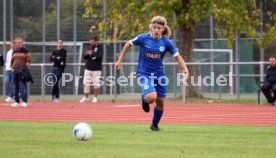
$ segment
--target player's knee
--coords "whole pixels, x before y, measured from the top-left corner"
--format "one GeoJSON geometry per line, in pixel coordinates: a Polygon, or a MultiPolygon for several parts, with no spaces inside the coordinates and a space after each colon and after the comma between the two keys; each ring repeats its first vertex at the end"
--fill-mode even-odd
{"type": "Polygon", "coordinates": [[[149,104],[151,104],[155,102],[156,101],[156,97],[152,96],[147,99],[147,100],[149,104]]]}
{"type": "Polygon", "coordinates": [[[157,97],[156,93],[151,93],[153,94],[148,94],[146,97],[147,102],[150,104],[154,103],[156,101],[157,97]]]}

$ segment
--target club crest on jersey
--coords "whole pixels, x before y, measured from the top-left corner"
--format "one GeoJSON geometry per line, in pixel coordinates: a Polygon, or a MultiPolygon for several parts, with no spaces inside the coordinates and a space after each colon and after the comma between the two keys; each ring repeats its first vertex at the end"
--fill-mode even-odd
{"type": "Polygon", "coordinates": [[[144,90],[146,90],[150,87],[148,85],[144,85],[144,90]]]}
{"type": "Polygon", "coordinates": [[[162,46],[160,46],[159,49],[162,53],[164,51],[164,47],[162,46]]]}

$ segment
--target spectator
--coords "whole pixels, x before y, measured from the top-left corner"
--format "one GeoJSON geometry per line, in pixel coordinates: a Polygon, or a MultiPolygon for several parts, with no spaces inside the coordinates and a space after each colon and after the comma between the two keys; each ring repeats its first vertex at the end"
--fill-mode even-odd
{"type": "Polygon", "coordinates": [[[268,102],[269,103],[275,106],[276,104],[276,56],[272,56],[269,59],[269,63],[271,64],[267,67],[266,74],[266,81],[265,83],[261,85],[261,89],[266,98],[268,102]]]}
{"type": "Polygon", "coordinates": [[[15,43],[13,40],[10,45],[10,49],[7,53],[6,56],[5,69],[4,76],[4,80],[6,84],[9,88],[8,87],[9,92],[9,96],[3,101],[8,102],[14,102],[13,86],[12,77],[12,72],[11,63],[13,51],[16,49],[15,43]]]}
{"type": "Polygon", "coordinates": [[[26,73],[30,74],[29,72],[29,68],[31,60],[30,61],[31,54],[28,49],[24,48],[23,45],[23,38],[19,36],[18,35],[15,39],[16,49],[13,53],[12,58],[11,64],[12,72],[12,76],[14,85],[13,86],[14,98],[15,102],[10,105],[13,107],[17,107],[19,106],[19,93],[22,100],[22,102],[20,105],[22,107],[27,107],[28,96],[27,81],[25,78],[27,76],[22,76],[22,73],[26,74],[26,73]]]}
{"type": "Polygon", "coordinates": [[[52,90],[52,102],[60,102],[59,83],[60,78],[61,79],[63,71],[64,72],[66,61],[67,50],[63,48],[63,40],[59,39],[57,42],[57,49],[53,51],[50,57],[50,61],[54,63],[52,72],[54,76],[53,78],[54,80],[54,84],[52,90]]]}
{"type": "Polygon", "coordinates": [[[91,45],[84,53],[84,58],[86,61],[86,67],[84,71],[83,86],[84,84],[84,96],[80,101],[81,103],[90,101],[89,100],[90,86],[92,82],[92,84],[94,88],[94,96],[92,100],[93,103],[95,103],[99,100],[97,99],[100,89],[100,79],[102,68],[102,59],[103,53],[101,45],[98,44],[97,37],[92,37],[90,40],[90,45],[91,45]]]}

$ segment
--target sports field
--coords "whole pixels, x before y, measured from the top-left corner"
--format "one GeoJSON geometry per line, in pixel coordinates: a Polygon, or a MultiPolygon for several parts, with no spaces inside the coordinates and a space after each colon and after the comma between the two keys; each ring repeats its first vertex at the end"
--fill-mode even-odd
{"type": "Polygon", "coordinates": [[[16,157],[20,158],[29,157],[93,157],[97,158],[101,157],[105,158],[140,157],[163,157],[169,158],[173,157],[177,158],[181,157],[190,158],[257,158],[261,157],[268,158],[272,158],[276,157],[276,107],[265,105],[260,106],[254,105],[237,104],[233,105],[227,104],[176,104],[170,103],[166,104],[166,110],[160,125],[161,132],[153,132],[148,128],[151,121],[152,111],[148,114],[144,113],[138,103],[100,103],[94,104],[88,103],[82,104],[70,102],[58,104],[50,103],[30,102],[28,108],[11,108],[5,103],[0,103],[0,131],[1,135],[0,140],[0,157],[6,158],[11,157],[16,157]],[[72,135],[72,129],[77,122],[89,122],[93,129],[93,137],[87,142],[76,141],[72,135]]]}

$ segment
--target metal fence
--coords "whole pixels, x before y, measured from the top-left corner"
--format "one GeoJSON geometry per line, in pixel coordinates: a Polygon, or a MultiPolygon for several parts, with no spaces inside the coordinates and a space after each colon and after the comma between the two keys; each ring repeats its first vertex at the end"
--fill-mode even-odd
{"type": "MultiPolygon", "coordinates": [[[[196,78],[196,85],[202,93],[204,95],[211,93],[216,94],[216,98],[223,98],[224,95],[229,94],[235,95],[238,100],[240,97],[242,84],[244,84],[243,79],[246,79],[247,83],[249,79],[252,81],[249,85],[255,87],[255,89],[248,93],[257,94],[258,83],[261,81],[264,81],[265,71],[265,65],[269,63],[265,62],[212,62],[214,63],[207,62],[203,62],[199,63],[195,62],[196,63],[185,63],[189,66],[193,66],[193,71],[197,72],[195,76],[191,76],[189,79],[196,78]],[[242,74],[238,75],[234,72],[228,71],[234,69],[230,67],[239,67],[241,70],[244,65],[249,65],[254,67],[256,71],[253,73],[242,74]],[[203,70],[201,70],[211,66],[216,67],[226,66],[227,71],[225,73],[211,72],[203,74],[203,70]],[[220,86],[215,83],[212,86],[211,79],[215,80],[220,77],[225,77],[228,84],[220,86]],[[208,82],[207,85],[201,84],[200,86],[198,83],[204,81],[204,80],[208,82]],[[213,93],[210,88],[210,87],[214,88],[213,93]]],[[[111,63],[102,63],[106,71],[104,78],[105,79],[112,76],[115,84],[109,84],[105,83],[101,86],[101,90],[102,94],[108,96],[110,100],[116,99],[118,96],[122,95],[126,97],[131,94],[136,94],[141,93],[140,87],[137,82],[136,83],[137,78],[135,78],[133,86],[128,84],[121,86],[115,82],[120,76],[126,76],[128,79],[132,72],[136,70],[137,63],[123,63],[122,69],[120,71],[116,71],[114,68],[115,63],[109,62],[111,63]]],[[[63,78],[66,82],[61,88],[61,94],[77,95],[82,94],[83,87],[81,78],[83,74],[84,63],[68,63],[66,69],[64,78],[63,78]],[[66,75],[71,74],[74,78],[69,82],[68,78],[66,79],[66,75]],[[77,67],[80,71],[74,71],[72,70],[77,67]]],[[[51,94],[51,87],[46,83],[47,75],[51,73],[52,65],[53,64],[33,63],[31,65],[31,70],[41,71],[40,77],[39,75],[34,76],[35,80],[35,84],[29,84],[29,91],[30,95],[41,95],[41,101],[45,100],[45,96],[51,94]]],[[[170,81],[167,86],[168,95],[171,97],[183,96],[182,97],[183,102],[185,102],[186,96],[186,90],[187,86],[195,86],[189,83],[189,85],[181,84],[183,80],[177,81],[177,79],[180,79],[178,75],[181,71],[178,67],[178,63],[171,62],[169,63],[164,63],[165,68],[168,79],[170,81]]],[[[2,92],[3,96],[5,94],[2,92]]],[[[244,87],[248,87],[248,85],[244,87]]]]}

